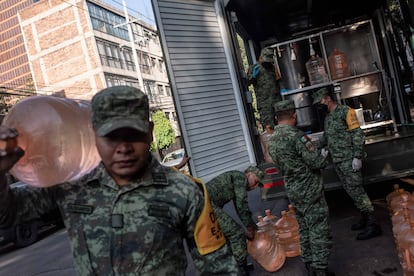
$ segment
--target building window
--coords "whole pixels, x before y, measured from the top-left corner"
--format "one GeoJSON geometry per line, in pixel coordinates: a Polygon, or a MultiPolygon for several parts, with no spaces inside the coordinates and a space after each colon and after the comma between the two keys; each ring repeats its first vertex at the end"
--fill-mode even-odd
{"type": "Polygon", "coordinates": [[[167,96],[171,96],[172,95],[171,92],[171,88],[168,86],[165,87],[166,94],[167,96]]]}
{"type": "Polygon", "coordinates": [[[145,80],[144,78],[143,82],[144,88],[144,92],[147,94],[151,104],[155,104],[158,105],[162,103],[160,95],[157,92],[158,87],[157,86],[155,82],[150,80],[145,80]]]}
{"type": "Polygon", "coordinates": [[[126,22],[125,18],[108,10],[94,4],[95,3],[87,2],[89,12],[92,24],[94,30],[101,31],[125,40],[130,41],[127,27],[127,25],[122,23],[126,22]]]}
{"type": "Polygon", "coordinates": [[[143,82],[144,86],[144,90],[145,92],[148,96],[150,103],[155,103],[154,91],[153,86],[153,82],[145,80],[143,82]]]}
{"type": "Polygon", "coordinates": [[[158,63],[159,63],[158,66],[159,72],[163,73],[164,71],[164,64],[163,60],[159,60],[158,63]]]}
{"type": "Polygon", "coordinates": [[[160,85],[158,85],[158,90],[160,95],[166,95],[165,92],[163,85],[158,84],[160,85]]]}
{"type": "Polygon", "coordinates": [[[128,78],[124,76],[117,75],[111,74],[105,74],[105,79],[108,87],[122,85],[130,86],[134,87],[139,88],[139,83],[137,79],[128,78]]]}
{"type": "Polygon", "coordinates": [[[99,53],[102,65],[111,67],[115,68],[119,68],[131,71],[135,71],[134,63],[132,57],[132,50],[128,47],[122,46],[121,48],[117,44],[102,40],[97,39],[96,43],[97,43],[99,53]]]}
{"type": "Polygon", "coordinates": [[[142,54],[142,56],[139,62],[140,64],[141,72],[143,73],[150,74],[150,59],[148,55],[146,54],[142,54]]]}
{"type": "Polygon", "coordinates": [[[122,46],[121,51],[124,57],[127,69],[127,70],[132,71],[136,71],[132,56],[132,50],[131,50],[128,48],[123,47],[122,46]]]}

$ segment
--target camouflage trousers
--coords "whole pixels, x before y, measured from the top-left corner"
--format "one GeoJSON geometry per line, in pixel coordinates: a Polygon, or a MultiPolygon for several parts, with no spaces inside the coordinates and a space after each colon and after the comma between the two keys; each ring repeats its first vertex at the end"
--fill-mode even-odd
{"type": "Polygon", "coordinates": [[[258,99],[257,102],[257,109],[260,115],[260,122],[264,130],[267,124],[268,125],[272,126],[272,129],[275,125],[275,114],[273,108],[274,101],[273,103],[270,99],[262,100],[258,99]]]}
{"type": "Polygon", "coordinates": [[[328,264],[332,246],[332,236],[329,221],[329,209],[323,193],[322,191],[321,196],[310,202],[292,202],[295,208],[297,220],[299,224],[299,232],[301,248],[301,257],[304,262],[310,263],[313,268],[320,269],[324,269],[328,267],[328,264]]]}
{"type": "Polygon", "coordinates": [[[243,227],[238,223],[221,208],[212,204],[214,211],[219,223],[220,228],[226,239],[227,243],[231,249],[234,256],[238,264],[243,263],[246,259],[248,255],[247,251],[246,236],[245,232],[243,227]]]}
{"type": "Polygon", "coordinates": [[[335,170],[340,180],[342,181],[344,189],[351,198],[361,214],[369,214],[375,212],[371,201],[364,189],[363,186],[362,174],[361,171],[353,172],[352,165],[352,159],[336,163],[334,164],[335,170]]]}

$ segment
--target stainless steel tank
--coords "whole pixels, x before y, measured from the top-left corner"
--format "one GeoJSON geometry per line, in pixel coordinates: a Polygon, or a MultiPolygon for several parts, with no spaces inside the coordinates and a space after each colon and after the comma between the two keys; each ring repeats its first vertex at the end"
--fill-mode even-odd
{"type": "Polygon", "coordinates": [[[314,128],[317,123],[317,122],[314,109],[312,105],[313,104],[313,100],[310,93],[306,92],[301,92],[303,93],[298,93],[290,95],[285,96],[286,99],[292,99],[295,103],[296,110],[297,116],[297,127],[302,128],[314,128]]]}

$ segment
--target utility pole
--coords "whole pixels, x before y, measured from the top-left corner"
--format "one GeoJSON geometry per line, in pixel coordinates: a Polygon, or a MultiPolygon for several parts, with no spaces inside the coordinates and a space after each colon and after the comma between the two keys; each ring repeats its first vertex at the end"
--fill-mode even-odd
{"type": "Polygon", "coordinates": [[[139,87],[144,93],[145,91],[143,81],[141,73],[139,61],[136,48],[135,45],[135,41],[133,33],[131,24],[136,21],[131,21],[129,20],[129,16],[127,10],[126,1],[122,0],[123,10],[124,10],[124,14],[126,21],[125,23],[114,26],[114,29],[123,25],[127,25],[130,43],[131,48],[132,50],[134,62],[136,67],[137,77],[139,83],[139,87]]]}

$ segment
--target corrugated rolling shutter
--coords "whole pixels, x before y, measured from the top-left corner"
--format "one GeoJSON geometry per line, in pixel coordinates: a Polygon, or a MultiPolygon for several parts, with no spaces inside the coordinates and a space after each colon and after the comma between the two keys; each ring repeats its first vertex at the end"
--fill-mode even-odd
{"type": "Polygon", "coordinates": [[[205,1],[183,0],[175,1],[153,0],[154,11],[160,33],[169,74],[186,150],[191,157],[190,164],[193,175],[207,181],[219,173],[233,169],[243,170],[255,161],[250,138],[247,129],[245,116],[241,102],[240,93],[232,64],[229,48],[226,43],[226,30],[223,26],[220,6],[213,1],[205,1]]]}

